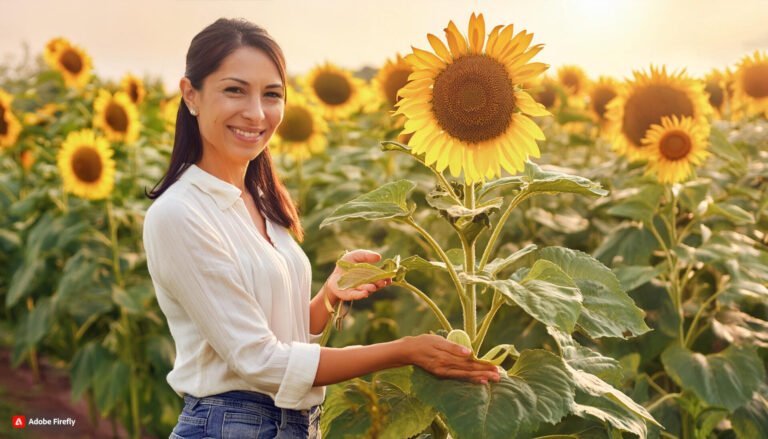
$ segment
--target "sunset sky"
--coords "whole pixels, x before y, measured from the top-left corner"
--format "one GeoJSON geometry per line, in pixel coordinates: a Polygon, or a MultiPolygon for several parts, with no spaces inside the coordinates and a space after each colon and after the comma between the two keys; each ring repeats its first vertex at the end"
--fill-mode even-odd
{"type": "Polygon", "coordinates": [[[443,36],[442,30],[451,19],[464,31],[471,11],[484,13],[488,31],[495,25],[512,23],[535,34],[533,44],[544,43],[546,48],[534,60],[549,63],[553,74],[561,64],[579,64],[593,77],[603,73],[624,78],[634,69],[645,68],[651,64],[664,64],[673,69],[685,67],[694,75],[702,74],[713,68],[731,66],[756,49],[768,51],[768,0],[510,0],[488,1],[422,0],[353,1],[349,0],[143,0],[121,1],[67,0],[0,0],[0,61],[21,62],[25,43],[33,55],[39,55],[45,42],[56,36],[63,36],[85,49],[93,59],[96,73],[110,79],[119,79],[125,72],[161,77],[169,88],[175,89],[184,69],[184,59],[189,42],[196,33],[219,17],[243,17],[267,28],[285,50],[290,74],[300,74],[326,59],[347,68],[382,65],[386,58],[409,50],[410,45],[428,49],[427,32],[443,36]]]}

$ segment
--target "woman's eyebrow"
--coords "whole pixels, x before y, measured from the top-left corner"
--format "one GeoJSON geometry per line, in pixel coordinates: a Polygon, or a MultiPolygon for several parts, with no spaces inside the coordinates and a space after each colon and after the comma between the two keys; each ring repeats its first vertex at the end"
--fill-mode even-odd
{"type": "Polygon", "coordinates": [[[235,81],[244,85],[251,85],[246,81],[238,78],[232,77],[227,77],[223,78],[219,81],[231,80],[235,81]]]}

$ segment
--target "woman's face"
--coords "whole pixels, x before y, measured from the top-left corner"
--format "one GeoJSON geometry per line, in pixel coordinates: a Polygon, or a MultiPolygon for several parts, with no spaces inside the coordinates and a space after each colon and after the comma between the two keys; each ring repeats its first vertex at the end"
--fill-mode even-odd
{"type": "Polygon", "coordinates": [[[263,151],[271,137],[282,120],[284,111],[284,88],[278,68],[264,51],[246,46],[238,49],[225,58],[219,68],[204,79],[202,89],[195,90],[187,78],[182,78],[181,89],[189,108],[196,110],[204,149],[203,154],[218,161],[246,165],[263,151]]]}

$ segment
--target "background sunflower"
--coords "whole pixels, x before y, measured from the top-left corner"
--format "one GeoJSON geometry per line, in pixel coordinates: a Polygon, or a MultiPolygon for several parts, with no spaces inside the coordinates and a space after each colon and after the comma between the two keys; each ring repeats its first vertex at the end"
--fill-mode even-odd
{"type": "Polygon", "coordinates": [[[695,166],[700,165],[709,155],[706,149],[706,144],[708,132],[707,128],[694,122],[693,118],[672,116],[662,118],[661,124],[654,124],[648,131],[643,141],[648,151],[648,172],[654,174],[661,183],[675,183],[685,181],[691,174],[695,166]]]}
{"type": "Polygon", "coordinates": [[[740,110],[745,109],[749,115],[764,113],[768,118],[768,53],[761,51],[755,51],[751,57],[747,56],[743,57],[736,70],[734,80],[734,107],[740,110]]]}
{"type": "Polygon", "coordinates": [[[98,136],[91,130],[87,129],[70,133],[58,153],[57,162],[63,180],[64,190],[83,198],[95,200],[106,198],[112,193],[115,177],[115,163],[112,158],[113,152],[106,138],[98,136]]]}
{"type": "Polygon", "coordinates": [[[53,38],[46,46],[44,58],[51,68],[61,73],[66,85],[75,88],[83,88],[88,82],[90,78],[92,69],[92,62],[90,56],[82,49],[72,44],[67,40],[63,38],[53,38]]]}
{"type": "Polygon", "coordinates": [[[287,155],[296,160],[304,160],[323,151],[327,144],[327,138],[328,126],[317,110],[311,106],[304,96],[289,88],[287,92],[288,100],[285,109],[283,120],[272,139],[269,147],[277,153],[287,155]]]}
{"type": "Polygon", "coordinates": [[[546,109],[518,86],[540,75],[548,66],[544,64],[529,62],[544,46],[538,45],[529,48],[533,35],[524,31],[514,34],[512,25],[495,27],[486,40],[484,15],[471,15],[466,39],[451,20],[445,31],[447,45],[430,33],[427,38],[435,53],[416,48],[405,59],[414,69],[409,82],[400,92],[397,113],[407,117],[403,134],[414,133],[409,141],[413,154],[425,154],[425,162],[441,172],[449,167],[452,175],[457,177],[462,171],[466,182],[477,182],[500,176],[502,167],[512,175],[522,170],[529,155],[539,157],[539,149],[535,141],[544,139],[543,131],[526,115],[535,116],[549,115],[546,109]]]}
{"type": "Polygon", "coordinates": [[[143,81],[139,78],[129,73],[127,73],[123,78],[120,85],[122,90],[128,95],[133,103],[137,106],[142,103],[146,95],[145,87],[143,81]]]}
{"type": "Polygon", "coordinates": [[[299,80],[303,93],[320,106],[326,118],[336,120],[343,118],[359,109],[361,102],[361,88],[364,84],[360,79],[353,77],[349,71],[338,67],[328,62],[314,68],[304,77],[299,80]]]}
{"type": "Polygon", "coordinates": [[[18,138],[21,131],[21,125],[12,110],[12,106],[13,96],[1,89],[0,90],[0,147],[7,148],[14,146],[18,138]]]}
{"type": "Polygon", "coordinates": [[[388,104],[391,109],[394,109],[397,102],[400,99],[397,94],[399,90],[407,84],[410,75],[413,71],[412,66],[406,62],[404,58],[398,53],[394,59],[388,59],[378,72],[372,81],[373,86],[384,102],[388,104]]]}
{"type": "Polygon", "coordinates": [[[140,129],[139,112],[129,96],[125,92],[119,91],[113,95],[109,91],[101,89],[94,103],[94,108],[95,112],[93,122],[94,127],[103,130],[107,138],[111,141],[121,141],[127,143],[131,143],[135,142],[139,135],[140,129]]]}

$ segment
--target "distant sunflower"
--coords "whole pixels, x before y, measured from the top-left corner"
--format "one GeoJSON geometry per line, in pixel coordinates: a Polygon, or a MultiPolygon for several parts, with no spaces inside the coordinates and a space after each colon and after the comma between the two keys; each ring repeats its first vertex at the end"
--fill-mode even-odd
{"type": "Polygon", "coordinates": [[[768,118],[768,53],[759,51],[755,51],[752,57],[746,55],[740,62],[735,73],[734,92],[734,100],[737,106],[745,108],[749,115],[760,113],[764,113],[768,118]]]}
{"type": "Polygon", "coordinates": [[[80,197],[94,200],[106,198],[110,195],[114,187],[115,171],[115,163],[112,158],[113,152],[107,139],[96,135],[92,130],[87,129],[69,133],[59,152],[57,159],[58,167],[61,173],[65,191],[72,193],[80,197]]]}
{"type": "Polygon", "coordinates": [[[12,106],[13,96],[1,89],[0,90],[0,148],[8,148],[15,145],[21,131],[22,127],[12,110],[12,106]]]}
{"type": "Polygon", "coordinates": [[[536,101],[544,106],[548,110],[553,110],[560,107],[562,102],[561,97],[562,91],[556,79],[546,75],[545,75],[523,84],[523,88],[527,90],[536,101]]]}
{"type": "Polygon", "coordinates": [[[704,91],[704,84],[688,77],[684,70],[667,74],[666,67],[656,68],[651,66],[650,73],[634,71],[634,78],[621,86],[618,95],[608,104],[606,117],[609,119],[614,149],[632,160],[646,159],[648,155],[642,140],[652,125],[661,123],[664,116],[691,117],[698,126],[709,127],[707,117],[712,111],[704,91]]]}
{"type": "Polygon", "coordinates": [[[25,125],[43,125],[49,122],[53,119],[55,115],[60,109],[59,104],[55,103],[49,103],[33,112],[25,113],[23,119],[25,125]]]}
{"type": "Polygon", "coordinates": [[[281,154],[285,154],[297,160],[304,160],[315,154],[322,152],[326,148],[328,127],[324,119],[319,115],[317,110],[310,105],[305,97],[289,88],[287,93],[288,99],[284,112],[283,121],[279,126],[270,144],[271,150],[281,154]]]}
{"type": "Polygon", "coordinates": [[[125,92],[119,91],[113,95],[105,90],[100,90],[98,96],[94,102],[94,107],[95,113],[93,123],[94,127],[99,128],[104,131],[109,141],[121,141],[127,143],[131,143],[137,140],[140,129],[139,114],[137,108],[130,98],[125,92]]]}
{"type": "Polygon", "coordinates": [[[319,104],[327,118],[335,120],[345,117],[358,110],[361,104],[360,99],[361,88],[364,84],[360,79],[353,77],[349,71],[329,63],[313,68],[301,81],[302,92],[319,104]]]}
{"type": "Polygon", "coordinates": [[[55,38],[48,42],[44,51],[44,57],[50,67],[60,72],[67,86],[75,88],[82,88],[87,84],[91,76],[92,64],[90,56],[83,50],[77,46],[73,45],[67,40],[63,38],[55,38]]]}
{"type": "Polygon", "coordinates": [[[611,100],[617,96],[619,84],[615,79],[605,76],[601,76],[598,81],[592,84],[589,90],[589,111],[596,123],[603,126],[607,121],[606,113],[607,109],[607,105],[611,100]]]}
{"type": "Polygon", "coordinates": [[[431,34],[427,36],[434,53],[416,48],[405,59],[414,69],[408,84],[400,90],[397,114],[404,114],[407,120],[402,134],[414,133],[409,141],[413,154],[425,154],[425,162],[441,172],[449,167],[452,176],[458,176],[463,171],[465,182],[477,182],[500,176],[502,167],[512,175],[523,169],[529,155],[539,157],[539,149],[536,140],[544,140],[544,133],[526,114],[532,116],[550,115],[546,109],[518,86],[533,79],[547,69],[547,64],[529,62],[544,46],[538,45],[528,48],[534,35],[523,31],[513,35],[513,26],[495,26],[486,40],[484,16],[472,14],[469,21],[468,41],[451,20],[445,30],[447,46],[437,37],[431,34]]]}
{"type": "Polygon", "coordinates": [[[166,130],[174,134],[181,97],[177,94],[162,101],[160,105],[160,113],[166,130]]]}
{"type": "Polygon", "coordinates": [[[696,124],[692,118],[672,116],[662,118],[661,125],[655,124],[649,129],[643,141],[649,153],[648,172],[656,175],[660,183],[675,183],[685,181],[692,173],[694,166],[698,166],[710,155],[706,150],[706,140],[708,135],[706,127],[696,124]]]}
{"type": "Polygon", "coordinates": [[[564,65],[558,69],[557,73],[559,81],[569,97],[569,105],[579,108],[584,108],[584,99],[587,95],[589,86],[589,81],[587,75],[581,67],[574,65],[564,65]]]}
{"type": "Polygon", "coordinates": [[[139,105],[144,99],[146,95],[146,92],[143,81],[139,78],[129,73],[123,77],[121,84],[121,88],[130,98],[135,105],[139,105]]]}
{"type": "Polygon", "coordinates": [[[395,105],[400,99],[397,92],[407,84],[409,76],[413,71],[413,67],[405,61],[406,60],[399,53],[394,60],[388,59],[373,80],[373,85],[375,89],[393,110],[395,105]]]}

